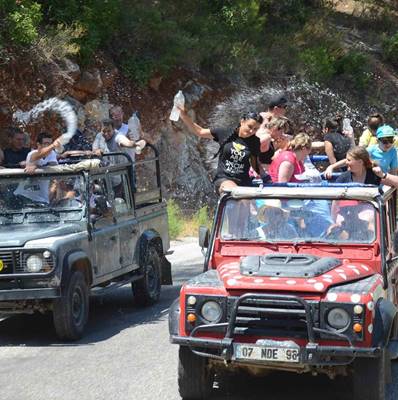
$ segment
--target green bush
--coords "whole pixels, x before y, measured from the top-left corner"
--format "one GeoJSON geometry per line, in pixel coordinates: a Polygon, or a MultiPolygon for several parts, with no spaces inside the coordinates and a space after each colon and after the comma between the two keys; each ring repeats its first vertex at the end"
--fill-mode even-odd
{"type": "Polygon", "coordinates": [[[396,66],[398,66],[398,32],[396,33],[390,37],[386,37],[383,41],[383,53],[384,59],[390,62],[396,66]]]}
{"type": "Polygon", "coordinates": [[[183,227],[183,222],[181,214],[181,210],[177,203],[174,200],[170,199],[167,203],[168,222],[169,228],[169,234],[171,239],[175,239],[181,234],[183,227]]]}
{"type": "Polygon", "coordinates": [[[347,79],[353,82],[354,86],[359,89],[363,89],[368,83],[370,79],[369,62],[367,56],[359,51],[355,50],[351,50],[336,60],[335,64],[336,70],[336,75],[341,75],[347,79]]]}
{"type": "Polygon", "coordinates": [[[299,57],[304,66],[305,71],[311,79],[319,82],[323,82],[328,81],[335,75],[336,71],[335,63],[336,57],[329,49],[325,47],[320,46],[315,48],[305,49],[299,56],[299,57]]]}
{"type": "Polygon", "coordinates": [[[39,25],[42,19],[41,5],[35,2],[27,1],[21,1],[19,6],[15,6],[15,9],[8,13],[7,20],[8,34],[13,42],[20,45],[30,45],[39,37],[39,25]]]}
{"type": "Polygon", "coordinates": [[[205,226],[209,228],[211,227],[211,221],[209,218],[209,210],[208,206],[203,206],[195,213],[193,219],[194,223],[197,227],[201,226],[205,226]]]}

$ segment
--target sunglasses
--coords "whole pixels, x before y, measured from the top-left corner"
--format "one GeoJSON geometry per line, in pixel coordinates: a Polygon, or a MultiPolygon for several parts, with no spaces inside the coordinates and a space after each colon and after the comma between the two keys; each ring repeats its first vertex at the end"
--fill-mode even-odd
{"type": "Polygon", "coordinates": [[[378,140],[383,144],[392,144],[394,142],[394,138],[383,138],[378,140]]]}
{"type": "Polygon", "coordinates": [[[288,105],[286,104],[282,104],[277,106],[279,108],[287,109],[288,107],[288,105]]]}
{"type": "Polygon", "coordinates": [[[242,117],[242,119],[246,120],[251,119],[255,120],[256,122],[261,123],[263,122],[263,118],[259,113],[255,112],[246,112],[242,117]]]}

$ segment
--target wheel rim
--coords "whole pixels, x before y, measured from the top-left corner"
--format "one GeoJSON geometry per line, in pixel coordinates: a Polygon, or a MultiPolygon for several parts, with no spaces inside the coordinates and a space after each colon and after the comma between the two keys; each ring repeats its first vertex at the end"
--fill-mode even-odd
{"type": "Polygon", "coordinates": [[[84,318],[84,308],[85,310],[84,301],[84,296],[80,288],[76,288],[74,292],[73,291],[72,302],[72,315],[76,325],[80,325],[82,322],[84,318]]]}

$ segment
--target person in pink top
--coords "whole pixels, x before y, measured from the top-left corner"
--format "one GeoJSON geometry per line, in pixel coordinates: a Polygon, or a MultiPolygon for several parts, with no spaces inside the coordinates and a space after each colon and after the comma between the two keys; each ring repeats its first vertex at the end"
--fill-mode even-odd
{"type": "Polygon", "coordinates": [[[280,152],[272,162],[268,171],[273,183],[300,182],[295,176],[304,173],[304,167],[303,160],[310,154],[311,148],[311,139],[306,133],[298,133],[289,143],[287,150],[280,152]]]}

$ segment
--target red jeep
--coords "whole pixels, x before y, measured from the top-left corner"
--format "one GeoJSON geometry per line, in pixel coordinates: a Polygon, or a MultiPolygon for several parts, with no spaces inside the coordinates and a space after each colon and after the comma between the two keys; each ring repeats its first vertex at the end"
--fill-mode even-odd
{"type": "Polygon", "coordinates": [[[221,198],[218,205],[211,234],[202,230],[200,237],[200,245],[207,249],[204,272],[183,285],[179,297],[170,309],[169,324],[171,343],[180,344],[178,378],[180,394],[185,399],[206,399],[213,385],[215,374],[225,369],[235,371],[244,369],[254,373],[270,370],[323,373],[332,378],[338,375],[352,375],[355,400],[384,400],[392,360],[398,357],[397,287],[398,261],[395,257],[396,195],[394,188],[351,184],[308,185],[286,184],[262,188],[235,188],[221,198]]]}

